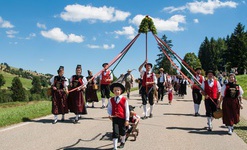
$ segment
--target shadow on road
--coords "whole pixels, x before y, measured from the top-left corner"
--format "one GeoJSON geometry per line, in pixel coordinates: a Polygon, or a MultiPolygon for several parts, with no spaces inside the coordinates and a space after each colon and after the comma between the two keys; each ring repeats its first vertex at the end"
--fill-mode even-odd
{"type": "Polygon", "coordinates": [[[175,113],[165,113],[162,115],[170,115],[174,116],[172,115],[179,116],[194,116],[194,114],[189,114],[175,113]]]}
{"type": "Polygon", "coordinates": [[[175,101],[184,102],[192,102],[194,100],[186,99],[178,99],[175,101]]]}
{"type": "Polygon", "coordinates": [[[220,135],[224,136],[222,135],[227,135],[227,132],[226,131],[222,131],[216,130],[214,132],[214,130],[210,132],[209,130],[208,132],[206,127],[202,128],[198,128],[184,127],[168,127],[165,129],[178,130],[182,130],[189,131],[188,133],[196,134],[207,135],[220,135]]]}

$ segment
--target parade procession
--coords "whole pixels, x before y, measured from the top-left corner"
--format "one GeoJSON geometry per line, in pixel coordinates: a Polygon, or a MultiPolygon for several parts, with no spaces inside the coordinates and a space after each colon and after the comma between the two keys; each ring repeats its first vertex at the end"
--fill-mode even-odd
{"type": "MultiPolygon", "coordinates": [[[[137,2],[127,1],[139,6],[134,8],[128,4],[121,1],[117,2],[98,1],[94,2],[72,0],[74,4],[68,1],[56,2],[31,2],[33,6],[41,6],[33,14],[16,7],[17,2],[21,7],[28,2],[21,3],[14,0],[16,4],[7,12],[15,12],[15,9],[29,17],[29,21],[25,20],[25,24],[35,19],[30,16],[49,12],[44,18],[40,17],[36,24],[38,32],[29,33],[28,37],[21,36],[21,28],[2,17],[7,10],[2,5],[6,2],[0,2],[0,37],[6,33],[8,40],[8,46],[1,47],[7,40],[0,41],[0,49],[12,49],[0,58],[4,61],[17,62],[15,68],[5,63],[0,64],[0,149],[7,150],[13,149],[28,150],[119,150],[215,150],[219,149],[230,150],[247,150],[247,86],[247,32],[244,25],[239,23],[232,34],[220,38],[228,26],[232,28],[238,20],[246,23],[246,19],[240,15],[240,10],[246,12],[246,1],[212,0],[200,0],[181,2],[137,2]],[[22,69],[19,65],[27,66],[38,68],[34,71],[22,69]],[[27,52],[20,53],[16,48],[21,45],[27,52]],[[35,47],[41,47],[38,52],[27,51],[35,47]],[[204,16],[215,15],[214,22],[204,16]],[[46,74],[36,72],[36,70],[51,72],[46,74]],[[42,43],[34,42],[40,36],[42,43]],[[126,19],[132,15],[130,12],[135,12],[136,16],[126,19]],[[229,8],[227,12],[217,10],[229,8]],[[36,46],[25,46],[28,42],[36,46]],[[47,12],[41,10],[45,6],[47,12]],[[230,12],[236,17],[231,18],[230,12]],[[239,8],[238,12],[231,10],[239,8]],[[204,38],[203,43],[197,43],[204,38]],[[125,23],[121,30],[118,28],[125,23]],[[170,6],[163,7],[163,3],[170,6]],[[196,53],[193,49],[200,49],[196,53]],[[118,44],[109,44],[114,41],[118,44]],[[199,24],[205,24],[202,28],[199,24]],[[165,13],[167,18],[163,19],[165,13]],[[229,20],[225,17],[229,15],[229,20]]],[[[32,9],[28,4],[27,8],[32,9]]]]}

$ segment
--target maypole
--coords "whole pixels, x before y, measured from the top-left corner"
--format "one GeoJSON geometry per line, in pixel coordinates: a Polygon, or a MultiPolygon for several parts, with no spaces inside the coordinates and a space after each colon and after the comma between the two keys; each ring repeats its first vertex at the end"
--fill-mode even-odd
{"type": "MultiPolygon", "coordinates": [[[[145,33],[146,37],[145,40],[146,52],[146,56],[145,61],[147,64],[148,58],[148,45],[147,43],[148,39],[148,35],[147,37],[148,32],[152,32],[153,34],[157,34],[157,32],[156,27],[155,27],[152,19],[147,15],[148,16],[145,16],[141,22],[141,24],[140,24],[138,32],[141,33],[145,33]]],[[[148,93],[148,89],[146,85],[146,93],[148,93]]],[[[147,80],[147,75],[146,78],[147,80]]]]}

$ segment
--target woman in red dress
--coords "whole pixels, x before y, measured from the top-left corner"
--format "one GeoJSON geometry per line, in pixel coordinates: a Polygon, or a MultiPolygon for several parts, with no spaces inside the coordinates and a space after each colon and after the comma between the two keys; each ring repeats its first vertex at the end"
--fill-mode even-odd
{"type": "Polygon", "coordinates": [[[222,87],[221,92],[221,99],[219,104],[218,105],[218,109],[220,106],[221,102],[224,102],[222,103],[223,119],[223,124],[225,124],[228,128],[228,134],[231,135],[233,131],[233,125],[238,123],[240,120],[240,107],[241,109],[243,108],[242,99],[243,91],[240,85],[236,84],[235,81],[235,76],[232,72],[229,76],[229,82],[222,87]]]}

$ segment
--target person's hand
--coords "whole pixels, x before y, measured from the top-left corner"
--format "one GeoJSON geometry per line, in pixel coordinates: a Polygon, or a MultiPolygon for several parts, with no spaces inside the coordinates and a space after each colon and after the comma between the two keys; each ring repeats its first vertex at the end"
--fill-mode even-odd
{"type": "Polygon", "coordinates": [[[80,91],[82,89],[79,87],[78,86],[77,91],[80,91]]]}
{"type": "Polygon", "coordinates": [[[69,93],[67,88],[65,91],[66,95],[70,94],[69,93]]]}
{"type": "Polygon", "coordinates": [[[220,107],[220,103],[218,103],[217,106],[218,110],[220,107]]]}
{"type": "Polygon", "coordinates": [[[209,99],[209,96],[207,95],[205,95],[205,99],[209,99]]]}
{"type": "Polygon", "coordinates": [[[129,125],[129,121],[125,121],[125,126],[128,126],[129,125]]]}
{"type": "Polygon", "coordinates": [[[53,85],[53,90],[57,90],[58,89],[54,86],[53,85]]]}
{"type": "Polygon", "coordinates": [[[240,109],[243,109],[243,103],[241,101],[240,105],[240,109]]]}

